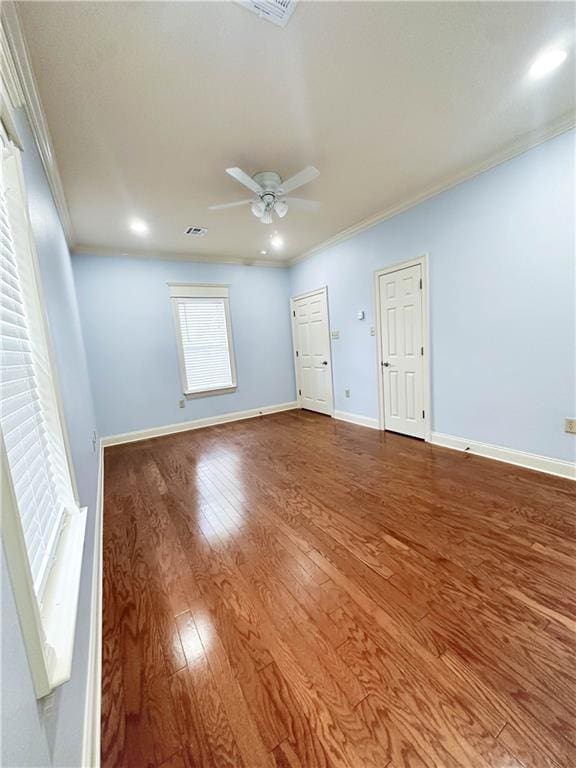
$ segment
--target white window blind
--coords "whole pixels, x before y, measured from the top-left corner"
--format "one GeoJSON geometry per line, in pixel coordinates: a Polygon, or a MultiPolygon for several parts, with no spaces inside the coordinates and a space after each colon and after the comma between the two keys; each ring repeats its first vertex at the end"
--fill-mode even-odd
{"type": "Polygon", "coordinates": [[[173,298],[175,311],[182,376],[183,389],[186,394],[193,394],[230,389],[236,386],[234,361],[232,347],[228,299],[227,295],[209,295],[227,292],[226,288],[218,289],[214,287],[189,286],[186,291],[179,291],[189,295],[173,298]]]}
{"type": "Polygon", "coordinates": [[[0,298],[0,425],[34,588],[40,605],[43,592],[67,513],[76,507],[59,416],[39,294],[29,241],[29,228],[26,203],[13,154],[17,152],[3,136],[2,147],[2,179],[0,185],[0,241],[1,253],[0,298]]]}

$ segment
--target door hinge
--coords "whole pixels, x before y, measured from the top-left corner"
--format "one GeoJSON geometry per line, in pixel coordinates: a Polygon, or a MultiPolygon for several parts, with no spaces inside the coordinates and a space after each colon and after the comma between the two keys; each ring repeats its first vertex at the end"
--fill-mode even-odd
{"type": "Polygon", "coordinates": [[[422,410],[422,418],[425,418],[425,412],[426,411],[422,410]]]}
{"type": "Polygon", "coordinates": [[[293,317],[295,317],[295,312],[293,309],[293,317]]]}
{"type": "Polygon", "coordinates": [[[299,389],[298,392],[299,395],[301,395],[301,389],[299,389]]]}
{"type": "Polygon", "coordinates": [[[299,353],[296,349],[296,357],[299,357],[299,353]]]}
{"type": "Polygon", "coordinates": [[[419,283],[419,287],[421,291],[423,287],[423,285],[422,278],[420,278],[419,283]]]}
{"type": "Polygon", "coordinates": [[[424,354],[424,348],[422,345],[421,350],[421,356],[425,355],[424,354]]]}

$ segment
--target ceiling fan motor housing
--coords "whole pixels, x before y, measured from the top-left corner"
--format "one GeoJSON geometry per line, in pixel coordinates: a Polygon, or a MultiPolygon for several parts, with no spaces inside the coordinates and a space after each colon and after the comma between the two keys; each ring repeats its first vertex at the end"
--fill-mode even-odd
{"type": "Polygon", "coordinates": [[[256,174],[251,178],[267,192],[271,192],[275,194],[282,183],[282,179],[278,173],[269,171],[264,171],[256,174]]]}

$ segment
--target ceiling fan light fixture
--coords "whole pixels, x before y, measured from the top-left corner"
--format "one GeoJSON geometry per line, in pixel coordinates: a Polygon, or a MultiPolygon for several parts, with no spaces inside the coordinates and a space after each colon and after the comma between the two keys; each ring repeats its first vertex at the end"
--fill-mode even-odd
{"type": "Polygon", "coordinates": [[[266,224],[271,224],[273,220],[272,217],[271,213],[269,210],[265,210],[260,218],[261,223],[266,224]]]}
{"type": "Polygon", "coordinates": [[[257,218],[261,218],[265,210],[265,205],[262,201],[252,202],[251,208],[252,212],[257,218]]]}
{"type": "Polygon", "coordinates": [[[280,200],[276,202],[275,207],[276,214],[281,218],[285,216],[288,211],[288,203],[284,200],[280,200]]]}

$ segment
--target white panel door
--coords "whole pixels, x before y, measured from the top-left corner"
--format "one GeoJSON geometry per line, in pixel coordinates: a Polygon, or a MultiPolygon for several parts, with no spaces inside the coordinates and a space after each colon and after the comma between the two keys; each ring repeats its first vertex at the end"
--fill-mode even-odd
{"type": "Polygon", "coordinates": [[[422,294],[422,267],[418,264],[379,276],[379,285],[381,329],[381,353],[384,400],[385,429],[416,437],[423,438],[425,429],[424,412],[423,321],[422,294]]]}
{"type": "Polygon", "coordinates": [[[333,408],[332,381],[330,347],[330,334],[326,291],[322,291],[292,300],[292,314],[297,382],[301,407],[332,416],[333,408]]]}

